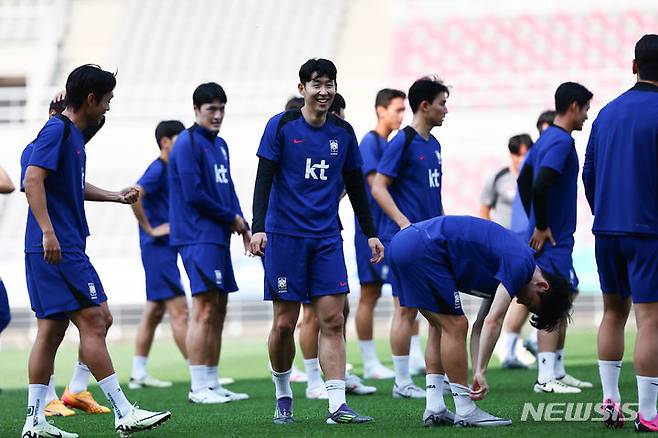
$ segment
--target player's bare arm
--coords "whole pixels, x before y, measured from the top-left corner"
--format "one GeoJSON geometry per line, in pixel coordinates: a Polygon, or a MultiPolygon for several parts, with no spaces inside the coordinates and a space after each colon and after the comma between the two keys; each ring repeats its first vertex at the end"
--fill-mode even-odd
{"type": "Polygon", "coordinates": [[[43,233],[44,260],[48,263],[58,264],[61,260],[61,248],[48,213],[44,182],[48,174],[48,170],[35,166],[28,166],[24,180],[24,187],[29,207],[43,233]]]}
{"type": "Polygon", "coordinates": [[[117,192],[105,190],[97,187],[88,182],[85,182],[85,200],[89,201],[104,202],[114,202],[124,204],[133,204],[139,199],[139,190],[137,186],[131,186],[117,192]]]}
{"type": "Polygon", "coordinates": [[[144,209],[142,200],[147,194],[145,190],[140,186],[136,186],[139,192],[139,196],[136,202],[131,205],[131,208],[140,227],[148,234],[153,237],[161,237],[169,234],[170,230],[169,223],[164,223],[156,227],[152,227],[147,217],[144,209]]]}
{"type": "Polygon", "coordinates": [[[387,215],[402,229],[406,228],[411,224],[407,217],[401,212],[390,194],[388,187],[393,183],[394,179],[381,173],[377,173],[372,184],[372,195],[387,215]]]}

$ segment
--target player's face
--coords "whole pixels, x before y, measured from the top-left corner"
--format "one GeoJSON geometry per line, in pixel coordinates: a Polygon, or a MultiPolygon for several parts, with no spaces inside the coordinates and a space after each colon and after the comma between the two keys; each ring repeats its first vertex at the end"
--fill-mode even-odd
{"type": "Polygon", "coordinates": [[[196,123],[212,132],[219,132],[225,113],[225,108],[226,104],[216,99],[212,102],[203,104],[199,107],[194,107],[195,111],[196,123]]]}
{"type": "Polygon", "coordinates": [[[588,102],[581,108],[576,105],[574,119],[574,130],[580,131],[583,127],[584,123],[588,118],[588,111],[590,107],[590,102],[588,102]]]}
{"type": "Polygon", "coordinates": [[[96,99],[95,95],[90,95],[91,97],[89,101],[88,123],[92,125],[98,125],[101,121],[106,112],[110,110],[110,102],[114,96],[112,90],[104,95],[98,100],[96,99]]]}
{"type": "Polygon", "coordinates": [[[403,98],[393,98],[387,107],[378,107],[377,110],[379,117],[386,125],[389,129],[394,130],[399,130],[404,116],[405,110],[405,103],[403,98]]]}
{"type": "Polygon", "coordinates": [[[304,84],[299,84],[299,90],[304,99],[304,107],[306,107],[313,112],[318,113],[326,113],[329,109],[333,101],[336,94],[336,85],[335,81],[325,76],[318,77],[316,72],[314,73],[311,80],[304,84]]]}
{"type": "Polygon", "coordinates": [[[436,97],[432,103],[428,106],[427,111],[427,116],[429,120],[433,126],[441,126],[448,111],[446,104],[447,100],[447,96],[445,92],[440,92],[436,97]]]}

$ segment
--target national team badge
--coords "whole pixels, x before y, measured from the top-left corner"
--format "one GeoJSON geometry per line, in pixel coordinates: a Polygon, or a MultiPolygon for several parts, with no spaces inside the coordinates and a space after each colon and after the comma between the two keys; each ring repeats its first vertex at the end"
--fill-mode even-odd
{"type": "Polygon", "coordinates": [[[279,293],[283,293],[287,292],[287,277],[278,277],[277,282],[278,289],[279,293]]]}
{"type": "Polygon", "coordinates": [[[337,155],[338,155],[338,148],[339,148],[338,144],[338,140],[329,140],[330,151],[330,155],[334,156],[337,155]]]}
{"type": "Polygon", "coordinates": [[[222,273],[220,270],[216,270],[214,271],[215,275],[215,280],[217,285],[222,285],[223,277],[222,278],[222,273]]]}

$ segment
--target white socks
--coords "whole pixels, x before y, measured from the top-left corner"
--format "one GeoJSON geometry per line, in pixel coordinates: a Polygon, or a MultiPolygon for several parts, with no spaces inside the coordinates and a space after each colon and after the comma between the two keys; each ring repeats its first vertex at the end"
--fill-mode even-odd
{"type": "Polygon", "coordinates": [[[395,376],[395,384],[399,387],[403,387],[409,384],[413,383],[410,373],[409,366],[409,355],[401,356],[397,356],[393,355],[392,357],[394,366],[395,376]]]}
{"type": "Polygon", "coordinates": [[[505,335],[505,359],[510,360],[516,357],[516,345],[519,338],[519,333],[507,332],[505,335]]]}
{"type": "Polygon", "coordinates": [[[54,400],[58,399],[58,397],[55,390],[55,376],[54,374],[50,376],[47,392],[45,400],[45,405],[44,407],[54,400]]]}
{"type": "Polygon", "coordinates": [[[556,353],[552,352],[539,352],[537,361],[538,365],[538,383],[543,384],[555,379],[555,365],[556,353]]]}
{"type": "Polygon", "coordinates": [[[450,383],[451,389],[455,403],[456,414],[462,416],[468,415],[472,410],[476,408],[474,401],[470,399],[470,389],[466,386],[454,383],[450,383]]]}
{"type": "Polygon", "coordinates": [[[424,354],[421,348],[419,335],[412,335],[410,339],[410,357],[415,358],[413,359],[424,361],[424,354]]]}
{"type": "Polygon", "coordinates": [[[78,361],[74,367],[73,376],[72,374],[71,380],[68,387],[69,391],[73,393],[78,393],[87,390],[89,378],[91,374],[89,368],[85,364],[78,361]]]}
{"type": "Polygon", "coordinates": [[[327,391],[329,399],[329,412],[333,413],[337,411],[342,405],[346,403],[345,388],[345,380],[327,380],[325,383],[325,387],[327,391]]]}
{"type": "Polygon", "coordinates": [[[322,386],[324,382],[322,379],[320,366],[318,358],[305,359],[303,360],[305,371],[307,375],[307,388],[316,388],[322,386]]]}
{"type": "Polygon", "coordinates": [[[105,395],[114,411],[116,419],[120,419],[126,416],[132,411],[133,407],[126,397],[119,385],[116,374],[112,374],[98,382],[101,389],[105,395]]]}
{"type": "Polygon", "coordinates": [[[555,357],[554,374],[556,379],[562,379],[566,374],[564,363],[564,349],[558,349],[555,353],[555,357]]]}
{"type": "Polygon", "coordinates": [[[446,407],[443,396],[444,374],[426,374],[426,410],[433,412],[441,412],[446,409],[446,407]]]}
{"type": "Polygon", "coordinates": [[[272,371],[273,380],[275,385],[276,398],[278,399],[284,397],[293,398],[292,390],[290,384],[290,376],[292,369],[289,370],[284,372],[277,372],[273,370],[272,371]]]}
{"type": "Polygon", "coordinates": [[[599,360],[598,363],[600,377],[602,385],[603,395],[603,400],[611,399],[617,403],[621,403],[621,398],[619,388],[619,378],[621,370],[622,361],[607,361],[599,360]]]}
{"type": "Polygon", "coordinates": [[[206,380],[207,378],[207,386],[212,389],[214,389],[220,386],[219,381],[219,367],[217,366],[206,366],[207,375],[206,380]]]}
{"type": "Polygon", "coordinates": [[[373,340],[368,340],[364,341],[359,341],[359,345],[361,352],[364,364],[364,368],[366,368],[378,365],[380,362],[377,355],[375,341],[373,340]]]}
{"type": "Polygon", "coordinates": [[[637,376],[638,397],[639,405],[639,412],[644,420],[649,421],[653,421],[656,417],[657,413],[656,404],[658,400],[658,377],[653,377],[637,376]]]}
{"type": "Polygon", "coordinates": [[[29,384],[28,393],[28,404],[27,415],[25,425],[32,426],[46,422],[44,411],[45,407],[45,400],[48,389],[48,385],[36,384],[29,384]]]}
{"type": "Polygon", "coordinates": [[[141,356],[133,356],[133,363],[132,367],[131,378],[138,380],[144,379],[147,375],[147,357],[141,356]]]}
{"type": "Polygon", "coordinates": [[[208,373],[206,365],[190,365],[189,367],[191,379],[191,389],[193,393],[195,393],[200,390],[204,389],[208,387],[207,382],[207,375],[208,373]]]}

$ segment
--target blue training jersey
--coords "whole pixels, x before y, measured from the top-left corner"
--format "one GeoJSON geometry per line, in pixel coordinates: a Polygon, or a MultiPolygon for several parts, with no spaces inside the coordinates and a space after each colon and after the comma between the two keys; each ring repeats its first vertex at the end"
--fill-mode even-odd
{"type": "MultiPolygon", "coordinates": [[[[574,241],[573,235],[576,229],[577,199],[577,184],[579,168],[578,158],[574,141],[570,134],[560,127],[553,125],[544,131],[528,153],[524,166],[532,166],[534,179],[536,179],[542,167],[549,168],[559,173],[559,177],[549,188],[547,213],[548,217],[548,225],[558,246],[568,246],[573,247],[574,241]]],[[[536,224],[534,209],[531,209],[526,237],[529,239],[533,232],[536,224]]]]}
{"type": "Polygon", "coordinates": [[[414,224],[413,226],[424,231],[436,247],[428,247],[429,251],[442,251],[446,253],[459,290],[466,293],[492,299],[501,282],[513,298],[531,280],[535,267],[532,250],[509,230],[494,222],[469,216],[443,216],[414,224]]]}
{"type": "MultiPolygon", "coordinates": [[[[397,206],[404,215],[413,223],[429,219],[443,214],[441,194],[442,173],[441,146],[435,137],[430,135],[427,141],[409,126],[398,132],[396,136],[389,142],[378,166],[377,171],[394,179],[393,183],[389,187],[389,191],[397,206]],[[407,145],[406,135],[413,135],[413,139],[407,145]]],[[[379,226],[380,234],[383,240],[389,241],[399,230],[399,226],[383,213],[379,226]]]]}
{"type": "MultiPolygon", "coordinates": [[[[367,178],[369,174],[377,172],[378,166],[387,144],[387,140],[381,137],[374,130],[367,133],[360,142],[359,148],[363,162],[362,166],[362,170],[365,180],[366,193],[373,221],[377,225],[381,223],[382,219],[385,214],[379,205],[372,196],[370,187],[367,182],[367,178]]],[[[356,217],[355,216],[355,233],[358,235],[364,235],[356,217]]]]}
{"type": "Polygon", "coordinates": [[[193,127],[180,133],[170,153],[168,168],[169,200],[170,244],[177,246],[206,243],[229,246],[233,221],[236,215],[243,216],[231,176],[228,147],[225,141],[215,133],[195,124],[193,127]]]}
{"type": "Polygon", "coordinates": [[[605,106],[599,113],[593,125],[588,143],[583,170],[583,180],[588,201],[594,215],[593,234],[601,234],[626,235],[630,234],[658,236],[658,86],[646,83],[637,83],[634,87],[624,93],[605,106]]]}
{"type": "MultiPolygon", "coordinates": [[[[28,166],[36,166],[50,171],[44,182],[48,213],[62,252],[84,252],[89,231],[84,208],[84,194],[86,162],[85,141],[83,134],[70,121],[67,137],[65,138],[66,124],[61,118],[52,117],[46,123],[34,141],[25,148],[21,157],[21,190],[24,190],[23,181],[28,166]]],[[[28,209],[25,239],[25,253],[43,252],[42,240],[43,234],[32,212],[28,209]]]]}
{"type": "Polygon", "coordinates": [[[341,194],[344,188],[343,172],[359,169],[362,163],[355,134],[349,123],[335,116],[329,114],[324,125],[320,127],[311,126],[305,120],[300,110],[293,110],[278,114],[269,120],[264,131],[257,154],[260,157],[277,163],[279,168],[273,180],[265,222],[266,232],[303,237],[327,237],[339,235],[338,208],[341,194]]]}
{"type": "MultiPolygon", "coordinates": [[[[169,221],[169,189],[167,171],[167,163],[160,158],[158,158],[151,163],[137,183],[145,191],[145,195],[142,199],[142,203],[145,214],[151,226],[156,227],[169,221]]],[[[156,242],[165,244],[169,242],[169,236],[155,237],[151,236],[143,230],[141,226],[139,227],[140,239],[140,245],[152,244],[156,242]]]]}

